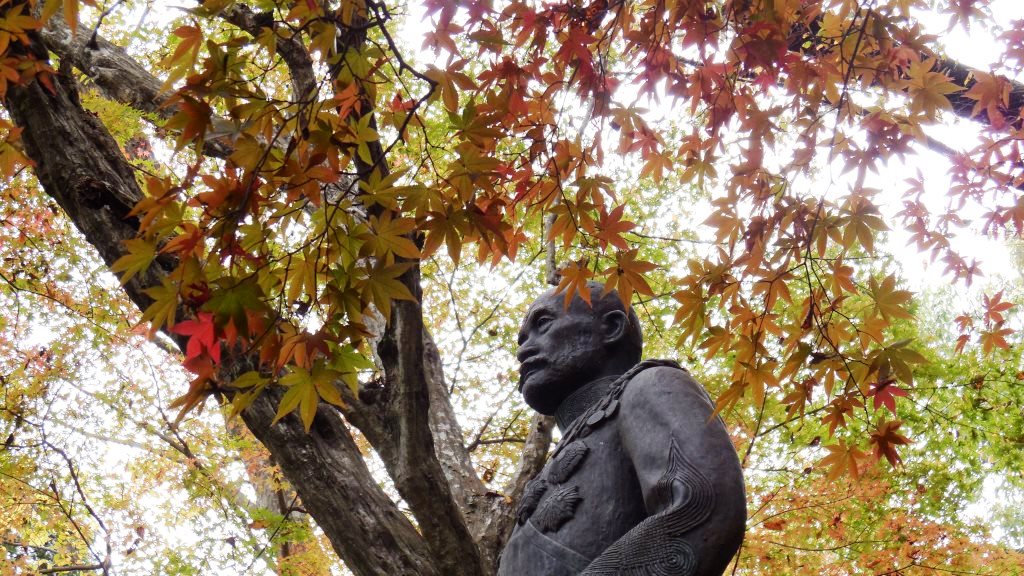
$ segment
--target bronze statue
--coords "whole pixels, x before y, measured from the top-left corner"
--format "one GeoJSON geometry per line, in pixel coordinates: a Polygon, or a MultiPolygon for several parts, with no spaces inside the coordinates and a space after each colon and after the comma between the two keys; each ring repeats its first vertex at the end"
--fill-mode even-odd
{"type": "Polygon", "coordinates": [[[670,361],[641,361],[642,337],[635,312],[626,311],[615,292],[602,296],[601,285],[590,284],[592,307],[577,295],[566,310],[563,295],[551,290],[533,302],[519,332],[520,389],[526,402],[538,412],[555,415],[562,437],[542,472],[529,483],[519,503],[516,527],[499,560],[499,576],[654,575],[721,576],[739,547],[744,531],[746,511],[743,481],[737,455],[720,418],[713,416],[713,404],[705,391],[677,364],[670,361]]]}

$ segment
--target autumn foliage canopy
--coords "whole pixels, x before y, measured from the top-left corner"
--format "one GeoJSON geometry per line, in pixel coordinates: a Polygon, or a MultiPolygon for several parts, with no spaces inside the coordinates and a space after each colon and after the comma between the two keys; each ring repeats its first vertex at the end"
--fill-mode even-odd
{"type": "MultiPolygon", "coordinates": [[[[567,296],[589,297],[588,280],[616,290],[643,317],[651,355],[679,358],[706,382],[747,469],[750,519],[736,574],[1016,573],[1024,561],[1019,512],[992,511],[993,526],[964,515],[969,505],[1023,497],[1024,393],[1016,306],[1020,281],[963,252],[962,236],[995,239],[1009,251],[1024,233],[1024,25],[983,0],[649,0],[534,1],[206,0],[171,8],[144,1],[0,0],[0,199],[0,295],[86,325],[78,345],[178,347],[188,377],[151,402],[162,419],[142,431],[161,435],[194,472],[202,461],[178,434],[222,414],[237,437],[260,440],[243,459],[247,483],[269,476],[289,503],[270,521],[237,511],[238,530],[258,542],[248,554],[282,573],[323,573],[339,559],[355,574],[492,574],[522,484],[547,453],[551,423],[525,415],[514,397],[489,412],[479,397],[510,392],[516,316],[547,275],[567,296]],[[992,46],[993,61],[973,68],[943,45],[942,33],[981,34],[992,46]],[[900,272],[905,258],[925,259],[949,289],[921,288],[900,272]],[[274,531],[267,526],[302,524],[308,513],[320,530],[274,531]],[[119,279],[112,283],[94,271],[101,259],[119,279]],[[380,457],[382,469],[366,469],[368,446],[380,457]]],[[[72,377],[71,349],[38,351],[26,321],[10,308],[0,319],[0,439],[0,545],[0,575],[40,570],[39,548],[57,550],[48,563],[171,572],[198,560],[140,560],[116,544],[119,529],[134,549],[144,545],[139,520],[105,523],[80,458],[44,433],[48,406],[64,406],[48,383],[72,377]],[[61,512],[43,519],[13,505],[25,488],[61,512]]],[[[201,481],[215,487],[190,498],[214,498],[233,476],[206,463],[201,481]]],[[[132,386],[103,409],[132,415],[132,386]]],[[[220,439],[218,458],[241,457],[220,439]]]]}

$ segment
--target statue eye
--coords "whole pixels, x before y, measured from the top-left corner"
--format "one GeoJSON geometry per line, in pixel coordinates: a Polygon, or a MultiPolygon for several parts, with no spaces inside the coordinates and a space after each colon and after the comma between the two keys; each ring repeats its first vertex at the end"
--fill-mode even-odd
{"type": "Polygon", "coordinates": [[[542,330],[546,329],[548,325],[552,322],[552,318],[548,316],[541,316],[536,320],[535,325],[538,329],[542,330]]]}

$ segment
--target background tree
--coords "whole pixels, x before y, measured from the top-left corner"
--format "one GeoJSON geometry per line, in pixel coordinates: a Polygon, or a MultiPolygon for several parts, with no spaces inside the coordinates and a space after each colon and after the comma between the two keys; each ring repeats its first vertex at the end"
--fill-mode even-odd
{"type": "Polygon", "coordinates": [[[540,282],[542,256],[560,264],[560,287],[572,294],[594,277],[619,290],[648,320],[652,354],[687,358],[718,399],[746,465],[753,515],[736,570],[771,573],[809,569],[882,573],[911,570],[1008,570],[1022,562],[1006,536],[998,544],[960,515],[987,481],[1019,495],[1020,405],[1012,287],[983,295],[976,309],[927,316],[902,284],[881,239],[896,224],[967,285],[981,268],[958,253],[952,232],[971,224],[996,237],[1020,235],[1020,26],[1004,23],[1002,61],[978,71],[948,58],[920,22],[935,14],[950,14],[952,26],[1001,26],[984,2],[769,0],[765,1],[423,2],[430,25],[424,54],[397,27],[410,6],[379,2],[200,1],[167,19],[149,19],[149,2],[0,1],[0,98],[6,111],[0,168],[5,178],[4,231],[5,330],[2,485],[16,530],[3,537],[13,570],[103,570],[130,562],[147,532],[131,519],[132,503],[79,473],[86,454],[67,447],[78,432],[54,436],[54,411],[73,416],[89,402],[103,442],[124,441],[111,432],[132,425],[148,436],[136,448],[173,462],[189,498],[223,507],[218,530],[231,531],[204,554],[174,553],[138,560],[140,569],[188,571],[202,561],[237,562],[238,534],[245,534],[245,556],[283,570],[326,571],[329,564],[300,517],[305,512],[354,574],[490,574],[513,522],[513,507],[525,480],[541,466],[551,435],[550,421],[501,410],[471,417],[467,434],[455,414],[480,393],[509,399],[509,360],[487,361],[511,349],[517,308],[540,282]],[[919,146],[948,155],[952,182],[945,202],[931,200],[920,173],[899,191],[871,173],[919,146]],[[158,354],[142,335],[165,347],[180,346],[190,378],[169,402],[158,372],[142,390],[136,367],[158,354]],[[956,150],[928,136],[929,127],[956,115],[983,126],[974,150],[956,150]],[[464,289],[473,259],[496,270],[490,298],[464,289]],[[211,397],[249,431],[198,414],[211,397]],[[454,357],[446,379],[429,324],[454,357]],[[94,252],[119,276],[120,286],[91,266],[94,252]],[[898,214],[883,214],[883,200],[902,192],[898,214]],[[39,335],[40,325],[68,332],[58,343],[39,335]],[[72,355],[87,338],[98,358],[72,355]],[[814,185],[835,166],[850,175],[814,185]],[[32,318],[21,319],[21,298],[31,301],[32,318]],[[97,387],[79,379],[104,373],[97,387]],[[265,467],[278,465],[287,485],[265,467]]]}

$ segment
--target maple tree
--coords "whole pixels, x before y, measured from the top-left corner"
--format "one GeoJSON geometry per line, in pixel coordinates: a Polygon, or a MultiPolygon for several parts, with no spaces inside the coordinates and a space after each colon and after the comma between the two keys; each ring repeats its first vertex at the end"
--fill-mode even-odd
{"type": "MultiPolygon", "coordinates": [[[[942,478],[928,454],[958,458],[1019,489],[1019,457],[993,444],[1021,439],[1013,285],[982,294],[975,309],[955,310],[924,331],[924,314],[882,246],[886,230],[899,227],[963,286],[977,281],[982,265],[961,255],[952,237],[972,224],[993,237],[1017,237],[1024,229],[1020,138],[1024,25],[997,22],[987,2],[804,0],[510,2],[424,0],[418,13],[430,22],[422,48],[399,33],[405,4],[367,1],[201,0],[160,23],[147,22],[150,2],[4,0],[0,2],[0,170],[4,178],[4,294],[30,297],[100,350],[137,347],[133,362],[149,361],[146,339],[181,350],[189,379],[169,399],[141,389],[129,373],[117,395],[90,388],[83,394],[185,462],[191,498],[229,501],[234,528],[256,543],[271,524],[277,570],[323,571],[328,545],[355,574],[492,574],[525,481],[542,463],[551,439],[551,421],[496,411],[467,436],[457,415],[471,396],[452,393],[461,375],[470,390],[491,390],[468,366],[508,366],[491,354],[510,351],[521,299],[507,294],[495,305],[482,305],[454,276],[487,265],[509,285],[538,285],[543,254],[568,299],[594,279],[616,289],[659,334],[650,350],[689,358],[718,401],[748,470],[752,516],[736,569],[750,573],[843,566],[848,573],[1011,566],[1021,557],[954,517],[978,489],[980,474],[942,478]],[[949,14],[951,27],[995,27],[1002,52],[990,69],[973,69],[946,55],[923,23],[926,14],[949,14]],[[278,500],[270,509],[229,497],[231,480],[219,468],[238,451],[219,445],[200,455],[180,435],[193,428],[206,445],[219,429],[200,410],[219,402],[249,478],[278,500]],[[929,199],[923,173],[880,190],[872,173],[922,147],[947,155],[951,185],[942,205],[929,199]],[[954,119],[981,126],[975,148],[958,150],[928,135],[931,128],[954,119]],[[850,174],[823,192],[811,184],[833,165],[850,174]],[[960,449],[941,441],[935,428],[974,434],[960,449]],[[119,277],[114,286],[94,269],[94,253],[119,277]],[[448,375],[438,350],[461,347],[448,375]],[[310,536],[298,510],[313,518],[325,541],[310,536]],[[364,455],[372,447],[382,466],[372,472],[364,455]],[[704,221],[682,224],[702,204],[704,221]],[[932,502],[954,484],[957,496],[932,502]]],[[[48,407],[68,405],[49,384],[74,380],[73,342],[30,350],[31,332],[15,313],[6,346],[3,471],[9,502],[40,498],[51,508],[21,516],[28,530],[0,539],[19,554],[14,574],[44,562],[108,571],[116,541],[135,551],[139,521],[107,526],[83,487],[81,458],[46,436],[48,407]],[[40,442],[16,443],[27,425],[40,442]]],[[[178,557],[160,566],[169,572],[195,560],[178,557]]],[[[492,379],[511,391],[507,371],[492,379]]]]}

